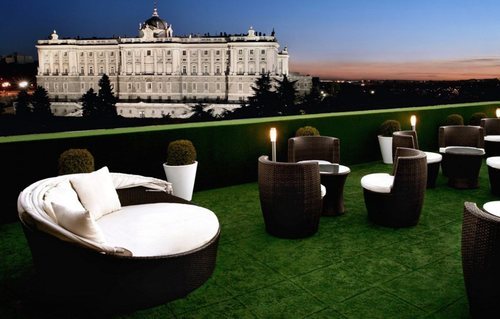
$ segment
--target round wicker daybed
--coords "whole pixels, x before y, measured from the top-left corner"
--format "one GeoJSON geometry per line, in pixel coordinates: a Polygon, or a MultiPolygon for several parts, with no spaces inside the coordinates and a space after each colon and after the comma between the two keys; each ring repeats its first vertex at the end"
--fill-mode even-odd
{"type": "Polygon", "coordinates": [[[85,237],[68,230],[72,225],[61,227],[64,216],[54,214],[54,202],[67,203],[71,189],[67,187],[68,181],[83,174],[64,175],[39,181],[26,188],[19,196],[18,205],[19,216],[32,254],[40,297],[45,301],[63,307],[86,309],[102,314],[136,310],[162,304],[185,296],[206,282],[214,272],[220,229],[217,218],[213,212],[170,194],[170,184],[162,180],[142,176],[107,172],[111,177],[121,205],[120,209],[91,221],[105,240],[100,242],[91,237],[85,237]]]}

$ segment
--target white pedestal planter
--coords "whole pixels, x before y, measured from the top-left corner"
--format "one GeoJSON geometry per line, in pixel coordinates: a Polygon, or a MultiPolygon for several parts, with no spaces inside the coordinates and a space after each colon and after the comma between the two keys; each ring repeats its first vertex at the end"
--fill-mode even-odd
{"type": "Polygon", "coordinates": [[[190,201],[192,198],[198,162],[196,161],[192,164],[186,165],[174,166],[163,164],[164,170],[166,175],[167,181],[172,183],[173,191],[173,195],[177,196],[190,201]]]}
{"type": "Polygon", "coordinates": [[[392,164],[393,162],[392,147],[392,137],[393,136],[389,137],[378,135],[378,139],[382,156],[383,162],[383,163],[388,164],[392,164]]]}

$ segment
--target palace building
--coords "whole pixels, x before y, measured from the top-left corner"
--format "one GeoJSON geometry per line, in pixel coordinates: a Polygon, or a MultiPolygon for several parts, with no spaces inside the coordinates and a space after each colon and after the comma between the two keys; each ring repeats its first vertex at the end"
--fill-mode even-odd
{"type": "Polygon", "coordinates": [[[268,35],[258,32],[251,27],[246,34],[236,35],[221,34],[216,36],[207,34],[202,35],[175,36],[172,25],[160,18],[155,5],[152,16],[140,25],[138,37],[122,37],[99,39],[62,38],[54,31],[48,40],[39,40],[37,44],[39,65],[37,79],[37,83],[47,90],[55,108],[54,113],[58,115],[65,115],[78,110],[78,102],[83,94],[91,88],[98,89],[98,82],[103,74],[107,74],[112,82],[115,94],[119,100],[117,107],[118,113],[124,116],[136,117],[140,116],[159,117],[168,114],[172,116],[182,116],[189,107],[187,103],[209,102],[215,105],[236,106],[253,94],[251,87],[257,78],[263,73],[269,73],[272,77],[281,79],[284,74],[297,81],[297,90],[302,94],[309,91],[311,86],[311,76],[289,75],[289,54],[286,47],[280,49],[274,30],[268,35]]]}

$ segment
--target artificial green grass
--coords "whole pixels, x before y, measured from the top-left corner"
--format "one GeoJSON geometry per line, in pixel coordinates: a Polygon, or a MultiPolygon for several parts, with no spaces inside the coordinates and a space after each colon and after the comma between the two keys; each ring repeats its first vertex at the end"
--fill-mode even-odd
{"type": "MultiPolygon", "coordinates": [[[[318,233],[311,237],[297,240],[278,239],[265,233],[259,200],[257,183],[246,184],[196,193],[193,199],[195,203],[208,208],[216,213],[221,223],[221,236],[215,273],[203,286],[186,297],[160,306],[128,314],[117,315],[116,318],[468,318],[468,306],[463,280],[460,250],[461,226],[464,201],[472,201],[481,206],[488,201],[497,199],[490,192],[486,165],[483,163],[480,176],[480,188],[472,190],[456,190],[447,186],[445,178],[440,175],[435,189],[427,190],[420,222],[417,226],[403,229],[384,228],[372,224],[367,220],[360,180],[363,175],[374,172],[390,172],[391,166],[379,162],[352,166],[344,188],[346,214],[336,217],[322,217],[318,233]]],[[[33,271],[28,247],[18,223],[0,225],[0,318],[37,318],[42,315],[28,311],[22,301],[22,290],[33,271]]]]}

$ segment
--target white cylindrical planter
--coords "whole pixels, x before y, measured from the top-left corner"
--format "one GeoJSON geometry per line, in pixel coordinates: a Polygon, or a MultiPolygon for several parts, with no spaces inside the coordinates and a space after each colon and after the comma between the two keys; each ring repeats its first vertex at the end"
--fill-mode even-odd
{"type": "Polygon", "coordinates": [[[378,135],[378,139],[382,156],[383,162],[386,164],[392,164],[393,162],[392,149],[392,136],[390,137],[378,135]]]}
{"type": "Polygon", "coordinates": [[[166,175],[167,181],[172,183],[173,191],[173,195],[184,199],[190,201],[192,198],[198,162],[196,160],[193,164],[185,165],[174,166],[163,164],[164,170],[166,175]]]}

